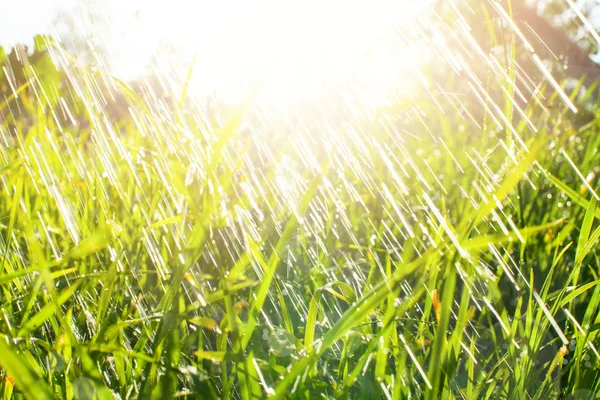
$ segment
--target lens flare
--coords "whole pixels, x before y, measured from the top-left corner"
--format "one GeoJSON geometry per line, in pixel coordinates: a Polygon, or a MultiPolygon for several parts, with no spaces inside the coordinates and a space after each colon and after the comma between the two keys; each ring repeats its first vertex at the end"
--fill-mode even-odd
{"type": "Polygon", "coordinates": [[[234,0],[218,2],[175,0],[166,8],[162,2],[137,0],[123,3],[111,0],[97,5],[101,16],[85,26],[102,23],[106,28],[93,30],[102,33],[96,37],[107,50],[109,65],[115,75],[123,79],[136,79],[148,68],[160,71],[161,67],[172,69],[176,59],[184,71],[195,58],[189,93],[199,96],[215,95],[224,101],[240,102],[253,92],[253,100],[265,104],[283,106],[315,101],[349,91],[357,94],[361,101],[369,105],[385,103],[392,96],[409,91],[413,81],[412,72],[423,56],[419,43],[410,40],[410,31],[429,6],[430,1],[403,1],[377,0],[369,3],[313,0],[298,3],[264,0],[249,2],[234,0]]]}

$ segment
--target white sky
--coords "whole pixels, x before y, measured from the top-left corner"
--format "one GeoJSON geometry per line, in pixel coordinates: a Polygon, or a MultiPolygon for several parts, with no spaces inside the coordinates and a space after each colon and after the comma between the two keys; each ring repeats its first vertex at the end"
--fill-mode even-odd
{"type": "Polygon", "coordinates": [[[41,33],[49,33],[51,23],[59,11],[67,9],[74,4],[74,0],[0,0],[0,14],[2,20],[0,24],[0,46],[9,47],[17,43],[23,43],[27,44],[31,43],[34,35],[41,33]]]}
{"type": "Polygon", "coordinates": [[[58,12],[80,5],[75,21],[83,32],[93,33],[107,50],[114,74],[126,80],[140,75],[154,55],[159,41],[175,43],[190,56],[197,52],[194,87],[203,92],[219,91],[224,92],[246,91],[257,81],[268,75],[270,90],[278,93],[273,97],[294,96],[303,98],[318,97],[324,83],[336,85],[338,81],[354,77],[359,63],[364,81],[360,83],[380,91],[394,85],[395,80],[407,75],[405,71],[410,62],[407,51],[392,40],[387,42],[380,38],[399,24],[412,25],[420,10],[426,7],[428,0],[180,0],[0,0],[2,17],[0,28],[0,45],[9,46],[17,42],[29,43],[34,34],[49,32],[58,12]],[[364,56],[371,53],[372,63],[363,63],[364,56]]]}

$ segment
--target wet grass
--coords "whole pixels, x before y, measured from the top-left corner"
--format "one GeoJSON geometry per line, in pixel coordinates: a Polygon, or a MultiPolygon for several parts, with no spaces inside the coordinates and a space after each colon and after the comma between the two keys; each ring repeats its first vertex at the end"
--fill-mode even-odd
{"type": "Polygon", "coordinates": [[[0,106],[8,109],[21,100],[27,127],[19,118],[3,122],[0,155],[0,289],[0,391],[4,398],[265,398],[557,398],[588,398],[600,389],[598,342],[600,293],[597,246],[600,214],[595,195],[599,142],[596,121],[579,127],[567,107],[557,106],[553,115],[526,109],[538,131],[517,120],[515,131],[474,127],[458,115],[441,115],[432,104],[415,101],[369,115],[318,120],[307,110],[292,129],[286,120],[249,107],[213,112],[164,103],[121,82],[111,81],[126,100],[130,115],[119,120],[107,118],[100,96],[110,94],[108,87],[97,91],[105,77],[79,70],[68,84],[80,96],[70,100],[73,113],[87,123],[60,125],[50,111],[61,107],[39,99],[29,86],[0,106]],[[517,144],[515,134],[520,135],[528,150],[517,144]]]}

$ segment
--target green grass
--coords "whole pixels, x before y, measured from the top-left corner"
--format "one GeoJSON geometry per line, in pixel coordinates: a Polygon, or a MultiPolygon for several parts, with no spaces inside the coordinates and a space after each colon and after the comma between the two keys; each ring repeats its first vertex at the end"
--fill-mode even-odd
{"type": "MultiPolygon", "coordinates": [[[[595,121],[579,127],[567,107],[559,106],[551,116],[532,109],[525,110],[540,130],[534,132],[514,115],[516,131],[475,128],[456,115],[441,115],[432,104],[417,99],[369,118],[331,119],[332,130],[315,127],[309,114],[303,115],[297,135],[289,135],[284,120],[272,119],[269,133],[249,133],[244,124],[259,118],[251,105],[213,115],[185,106],[187,84],[175,105],[163,113],[156,102],[118,81],[112,81],[133,115],[116,120],[107,117],[94,82],[108,95],[110,77],[76,69],[70,83],[52,73],[43,83],[23,84],[19,96],[7,97],[0,110],[20,108],[20,116],[4,114],[0,152],[0,392],[4,398],[265,398],[400,398],[586,398],[600,390],[598,343],[600,293],[597,244],[600,235],[598,203],[563,154],[567,154],[584,177],[598,168],[600,139],[595,121]],[[34,89],[55,90],[59,83],[78,124],[70,124],[57,98],[36,96],[34,89]],[[416,137],[399,133],[394,124],[410,132],[424,132],[416,107],[426,111],[428,132],[416,137]],[[528,144],[528,153],[515,144],[515,131],[528,144]],[[80,95],[67,98],[66,86],[80,95]],[[390,123],[389,115],[403,117],[390,123]]],[[[593,191],[599,181],[595,176],[589,182],[593,191]]]]}

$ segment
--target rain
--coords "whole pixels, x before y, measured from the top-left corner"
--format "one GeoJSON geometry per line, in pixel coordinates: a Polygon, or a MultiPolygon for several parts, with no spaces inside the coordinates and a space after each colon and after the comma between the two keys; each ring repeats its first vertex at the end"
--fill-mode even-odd
{"type": "MultiPolygon", "coordinates": [[[[596,228],[597,173],[576,133],[566,140],[569,120],[590,112],[588,82],[568,74],[567,60],[518,16],[521,1],[381,1],[363,8],[337,1],[291,6],[265,0],[253,5],[231,1],[215,7],[180,0],[170,5],[154,2],[118,6],[112,2],[78,2],[50,26],[49,34],[35,36],[35,52],[18,45],[11,51],[17,62],[2,64],[6,98],[0,101],[0,179],[5,205],[0,216],[2,272],[2,337],[15,349],[22,340],[29,358],[54,346],[73,390],[107,390],[113,398],[176,396],[236,398],[264,397],[360,397],[374,389],[380,398],[485,397],[485,382],[499,382],[486,396],[533,395],[537,385],[556,395],[556,373],[574,353],[595,367],[600,360],[592,331],[597,323],[597,279],[583,278],[600,233],[596,228]],[[592,305],[582,311],[571,305],[584,293],[592,305]],[[518,375],[514,382],[501,375],[498,364],[518,375]],[[540,217],[535,208],[559,202],[540,217]],[[75,380],[89,379],[92,389],[79,387],[75,380]]],[[[566,0],[564,9],[590,43],[600,44],[598,33],[578,2],[566,0]]],[[[52,383],[59,371],[39,364],[34,372],[52,383]]]]}

